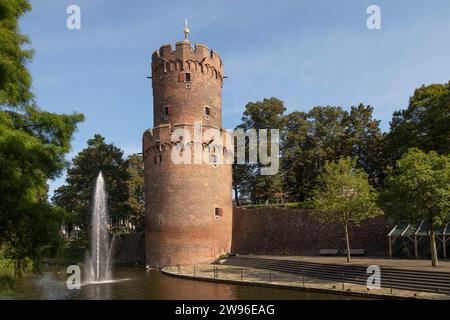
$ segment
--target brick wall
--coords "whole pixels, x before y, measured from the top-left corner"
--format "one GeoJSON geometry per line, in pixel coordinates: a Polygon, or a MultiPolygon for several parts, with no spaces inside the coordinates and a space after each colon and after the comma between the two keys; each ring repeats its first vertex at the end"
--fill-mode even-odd
{"type": "MultiPolygon", "coordinates": [[[[232,252],[243,254],[303,255],[316,255],[320,249],[345,249],[345,244],[343,227],[333,224],[320,224],[305,210],[274,208],[263,208],[247,209],[234,207],[233,214],[232,252]]],[[[351,227],[350,232],[350,242],[352,248],[365,248],[367,255],[388,255],[387,235],[391,228],[385,217],[377,217],[363,222],[360,227],[351,227]]]]}
{"type": "Polygon", "coordinates": [[[132,265],[138,264],[141,265],[145,265],[145,236],[143,232],[138,233],[118,236],[115,240],[114,246],[114,262],[132,265]]]}
{"type": "Polygon", "coordinates": [[[201,44],[192,47],[190,43],[185,41],[181,41],[176,44],[174,51],[170,44],[163,46],[152,55],[152,78],[154,117],[154,127],[164,124],[169,124],[173,126],[178,123],[194,124],[194,121],[202,121],[205,126],[221,127],[222,121],[222,107],[221,94],[223,82],[223,64],[218,54],[201,44]],[[179,82],[179,75],[189,73],[191,77],[190,86],[186,88],[186,82],[179,82]],[[172,106],[171,113],[167,119],[163,118],[164,106],[172,106]],[[205,105],[210,107],[210,118],[206,119],[204,109],[205,105]]]}

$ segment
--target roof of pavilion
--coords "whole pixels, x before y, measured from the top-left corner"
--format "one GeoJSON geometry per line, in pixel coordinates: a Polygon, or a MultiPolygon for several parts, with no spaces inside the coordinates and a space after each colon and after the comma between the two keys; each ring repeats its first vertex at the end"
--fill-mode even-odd
{"type": "MultiPolygon", "coordinates": [[[[388,234],[389,237],[406,237],[417,236],[421,237],[424,236],[428,236],[430,231],[430,225],[429,221],[425,220],[421,220],[417,222],[402,221],[397,224],[388,234]]],[[[438,237],[444,235],[446,236],[450,236],[450,222],[447,222],[442,225],[435,228],[435,232],[438,237]]]]}

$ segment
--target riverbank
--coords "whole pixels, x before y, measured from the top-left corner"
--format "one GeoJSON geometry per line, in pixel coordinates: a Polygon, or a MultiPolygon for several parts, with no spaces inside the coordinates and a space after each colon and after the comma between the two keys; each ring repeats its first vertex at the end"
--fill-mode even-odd
{"type": "Polygon", "coordinates": [[[407,290],[391,289],[384,288],[368,290],[366,286],[351,283],[331,281],[307,277],[297,274],[287,273],[255,268],[220,265],[204,264],[193,266],[166,267],[162,269],[163,273],[169,276],[184,278],[193,280],[208,281],[241,285],[287,289],[300,291],[350,296],[371,299],[407,299],[430,300],[450,300],[450,296],[442,294],[422,292],[416,292],[407,290]]]}

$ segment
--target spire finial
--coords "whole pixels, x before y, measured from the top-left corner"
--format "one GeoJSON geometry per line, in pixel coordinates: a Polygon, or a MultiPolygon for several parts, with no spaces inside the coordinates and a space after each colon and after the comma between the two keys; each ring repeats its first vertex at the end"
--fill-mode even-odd
{"type": "Polygon", "coordinates": [[[188,40],[188,36],[190,32],[189,28],[188,27],[188,22],[186,17],[185,20],[185,25],[184,30],[185,40],[188,40]]]}

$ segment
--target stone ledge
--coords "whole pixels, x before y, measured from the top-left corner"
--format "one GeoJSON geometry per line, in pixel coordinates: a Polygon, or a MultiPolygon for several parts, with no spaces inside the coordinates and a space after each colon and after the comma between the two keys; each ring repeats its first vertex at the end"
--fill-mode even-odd
{"type": "Polygon", "coordinates": [[[409,300],[450,300],[450,296],[441,294],[394,289],[391,295],[389,289],[375,289],[368,291],[365,286],[354,284],[344,283],[344,290],[342,290],[342,283],[305,277],[304,284],[301,276],[297,275],[273,271],[270,272],[266,269],[259,269],[243,267],[209,265],[203,264],[194,266],[169,266],[162,269],[163,274],[170,276],[194,280],[233,284],[238,285],[245,285],[296,290],[308,292],[312,292],[351,296],[370,299],[409,300]],[[219,267],[218,277],[214,277],[214,267],[219,267]],[[245,275],[241,281],[241,272],[244,272],[245,275]]]}

